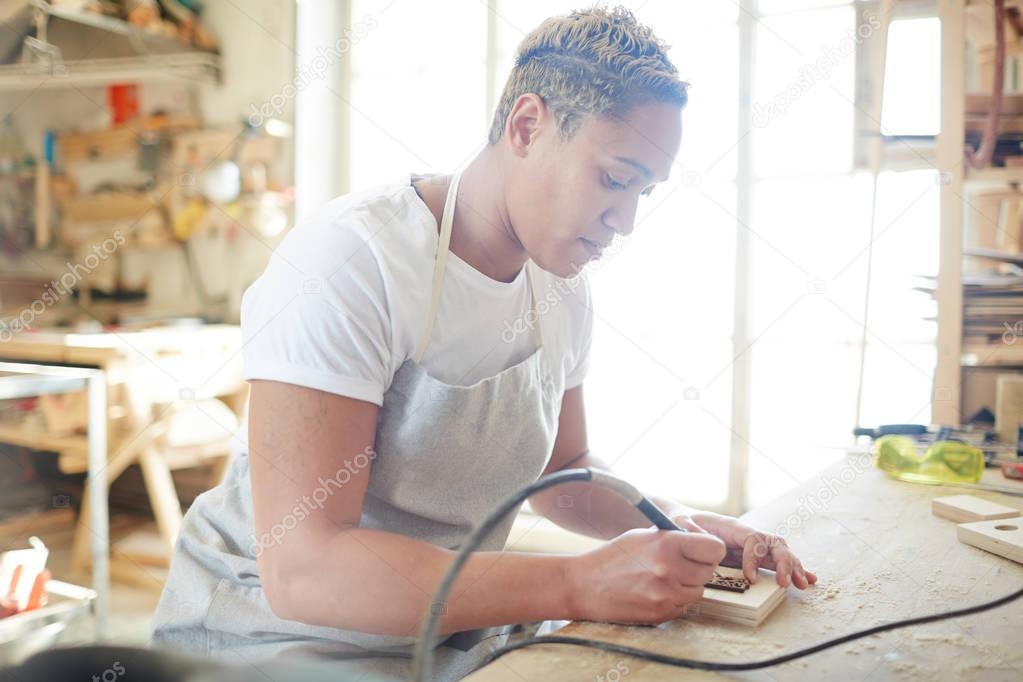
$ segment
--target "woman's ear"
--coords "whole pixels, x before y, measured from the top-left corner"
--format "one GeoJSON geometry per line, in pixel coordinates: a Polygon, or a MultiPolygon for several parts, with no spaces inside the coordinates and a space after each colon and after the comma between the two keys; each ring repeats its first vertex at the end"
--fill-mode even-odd
{"type": "Polygon", "coordinates": [[[530,147],[537,138],[545,123],[551,119],[550,113],[541,97],[534,93],[527,93],[520,96],[514,104],[507,118],[505,126],[505,133],[515,156],[525,157],[528,153],[530,147]]]}

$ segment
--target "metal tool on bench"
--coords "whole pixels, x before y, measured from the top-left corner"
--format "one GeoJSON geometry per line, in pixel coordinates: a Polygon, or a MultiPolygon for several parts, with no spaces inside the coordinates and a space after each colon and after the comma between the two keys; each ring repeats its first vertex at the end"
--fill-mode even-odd
{"type": "Polygon", "coordinates": [[[889,435],[921,436],[928,433],[928,427],[923,425],[915,424],[890,424],[888,425],[882,425],[876,428],[860,427],[856,427],[853,432],[855,436],[867,436],[874,440],[889,435]]]}

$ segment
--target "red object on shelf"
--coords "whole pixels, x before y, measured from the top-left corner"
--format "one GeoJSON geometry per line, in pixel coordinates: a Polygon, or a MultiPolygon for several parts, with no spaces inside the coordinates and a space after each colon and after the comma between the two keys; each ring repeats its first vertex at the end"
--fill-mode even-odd
{"type": "Polygon", "coordinates": [[[1003,463],[1001,467],[1003,475],[1008,478],[1023,480],[1023,463],[1003,463]]]}
{"type": "Polygon", "coordinates": [[[122,84],[108,86],[108,101],[113,114],[113,127],[139,116],[138,86],[134,84],[122,84]]]}

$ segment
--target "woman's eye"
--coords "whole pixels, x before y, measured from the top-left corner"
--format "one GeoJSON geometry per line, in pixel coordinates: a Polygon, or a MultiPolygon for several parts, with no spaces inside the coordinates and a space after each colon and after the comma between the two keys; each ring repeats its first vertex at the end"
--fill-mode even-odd
{"type": "Polygon", "coordinates": [[[611,175],[605,174],[607,184],[609,188],[616,190],[622,190],[627,188],[627,184],[624,184],[615,180],[611,175]]]}

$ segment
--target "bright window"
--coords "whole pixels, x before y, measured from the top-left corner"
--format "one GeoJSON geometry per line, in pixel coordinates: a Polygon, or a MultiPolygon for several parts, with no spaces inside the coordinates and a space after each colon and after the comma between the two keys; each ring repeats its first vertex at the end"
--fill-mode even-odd
{"type": "MultiPolygon", "coordinates": [[[[748,442],[747,501],[760,504],[816,473],[848,446],[859,409],[862,424],[927,420],[934,347],[929,301],[913,289],[913,276],[936,270],[937,197],[931,172],[886,173],[878,179],[877,215],[871,235],[872,177],[853,168],[857,52],[874,46],[876,26],[860,5],[840,0],[760,0],[754,17],[735,2],[684,3],[673,0],[633,0],[627,4],[673,46],[671,56],[691,86],[682,146],[671,179],[640,207],[639,224],[628,245],[593,275],[597,319],[591,371],[586,387],[591,446],[619,474],[650,490],[706,506],[734,507],[739,497],[728,493],[736,432],[748,442]],[[751,54],[750,121],[740,121],[740,54],[751,54]],[[750,269],[736,271],[738,235],[751,231],[750,269]],[[736,311],[747,316],[753,333],[738,346],[734,334],[736,311]],[[753,362],[750,385],[734,384],[736,358],[753,362]],[[736,398],[749,399],[750,423],[732,424],[736,398]],[[741,51],[739,22],[749,22],[754,49],[741,51]],[[739,144],[748,145],[750,168],[740,168],[739,144]],[[747,223],[738,225],[739,197],[746,197],[747,223]]],[[[432,3],[396,2],[376,17],[380,27],[352,53],[350,168],[353,189],[411,170],[451,171],[484,145],[492,111],[487,110],[488,81],[499,98],[517,43],[543,19],[579,3],[495,0],[456,0],[441,14],[432,3]]],[[[900,20],[893,25],[885,125],[895,130],[931,130],[937,117],[937,85],[925,74],[899,94],[894,77],[934,58],[936,31],[930,21],[900,20]]],[[[372,11],[370,2],[354,1],[353,17],[372,11]]]]}
{"type": "Polygon", "coordinates": [[[890,25],[885,78],[885,89],[881,123],[886,133],[892,135],[936,135],[940,128],[940,20],[934,17],[915,19],[894,20],[890,25]]]}

